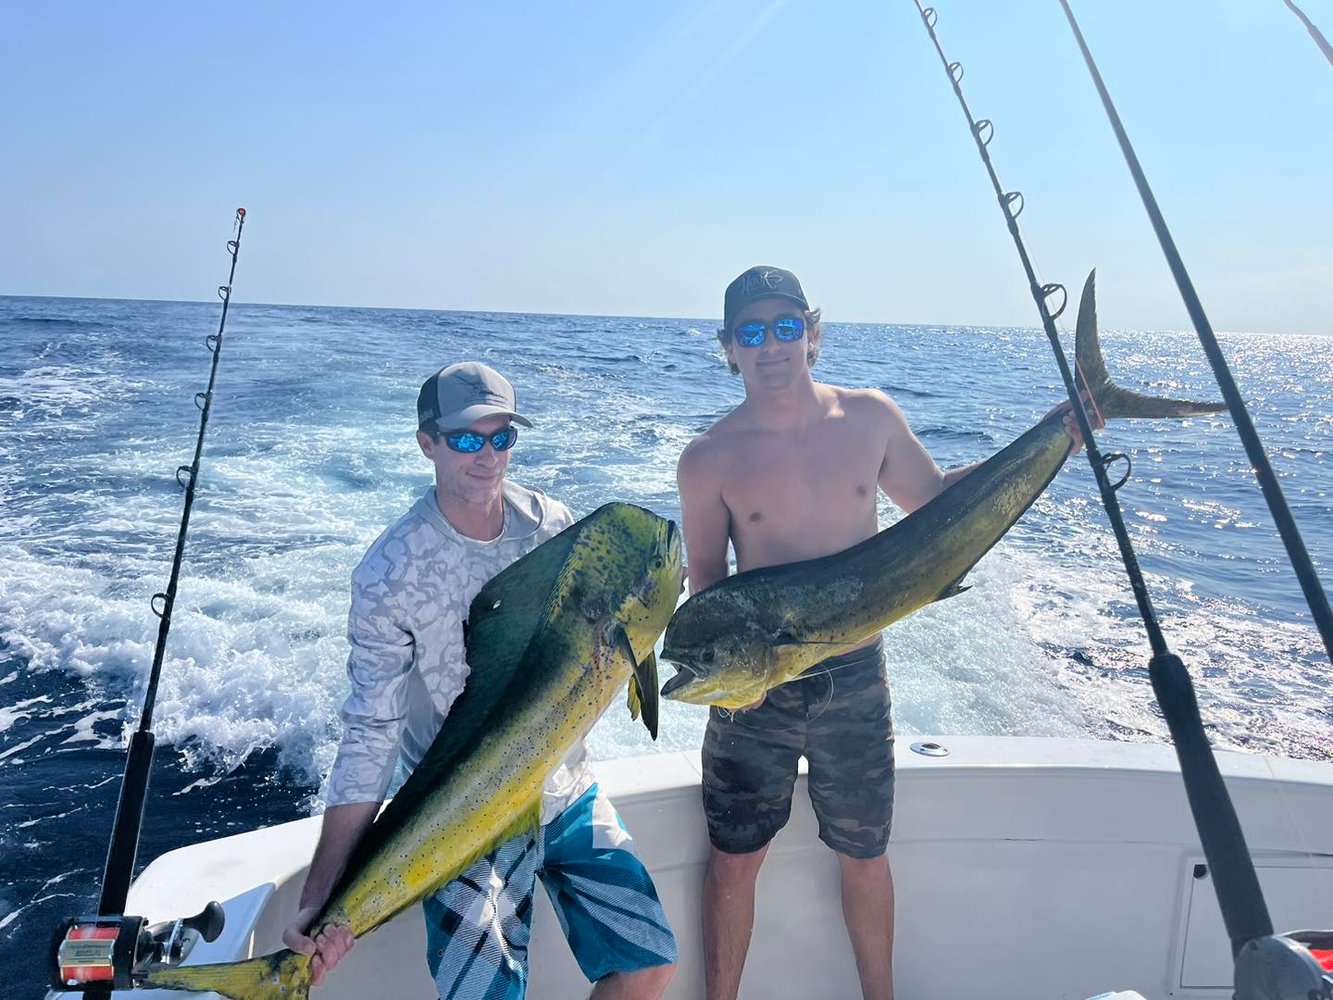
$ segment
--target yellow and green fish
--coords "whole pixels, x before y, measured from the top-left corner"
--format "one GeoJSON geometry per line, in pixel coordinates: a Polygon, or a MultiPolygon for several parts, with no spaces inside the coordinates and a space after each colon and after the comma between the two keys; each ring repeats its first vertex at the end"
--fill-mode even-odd
{"type": "MultiPolygon", "coordinates": [[[[359,938],[463,872],[477,859],[523,830],[537,828],[543,785],[571,748],[588,733],[628,679],[630,711],[656,736],[658,696],[654,647],[677,603],[683,576],[680,538],[675,524],[637,506],[616,502],[600,508],[511,565],[486,584],[470,607],[467,631],[468,682],[423,760],[367,832],[330,900],[312,926],[312,935],[328,924],[346,925],[359,938]]],[[[304,1000],[310,989],[310,957],[284,950],[240,962],[154,970],[140,986],[173,990],[213,991],[233,1000],[304,1000]]]]}
{"type": "MultiPolygon", "coordinates": [[[[772,688],[793,679],[827,657],[848,650],[913,611],[964,590],[962,579],[1043,492],[1072,452],[1072,441],[1063,429],[1063,413],[1055,411],[987,461],[914,512],[858,545],[822,558],[767,567],[735,574],[691,597],[677,612],[666,631],[662,656],[679,670],[660,691],[668,699],[737,709],[753,704],[772,688]]],[[[1226,405],[1143,396],[1117,387],[1108,377],[1098,338],[1093,274],[1084,287],[1076,332],[1076,356],[1088,391],[1104,417],[1178,418],[1220,412],[1226,405]]]]}

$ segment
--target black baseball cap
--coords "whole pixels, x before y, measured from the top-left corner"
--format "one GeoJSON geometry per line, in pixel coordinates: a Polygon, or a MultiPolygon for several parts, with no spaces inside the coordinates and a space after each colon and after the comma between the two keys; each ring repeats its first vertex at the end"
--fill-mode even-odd
{"type": "Polygon", "coordinates": [[[789,271],[771,266],[754,266],[745,271],[727,286],[724,296],[724,330],[729,332],[737,314],[751,303],[767,298],[783,298],[799,304],[803,310],[809,311],[808,302],[796,276],[789,271]]]}

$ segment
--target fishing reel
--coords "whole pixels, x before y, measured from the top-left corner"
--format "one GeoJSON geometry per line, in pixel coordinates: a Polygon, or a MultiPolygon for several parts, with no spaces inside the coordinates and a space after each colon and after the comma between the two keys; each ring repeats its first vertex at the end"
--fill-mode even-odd
{"type": "Polygon", "coordinates": [[[53,942],[50,965],[51,985],[58,990],[84,992],[92,990],[132,989],[152,970],[178,965],[188,956],[199,940],[213,942],[224,928],[225,916],[222,905],[214,900],[195,916],[148,925],[145,918],[132,916],[94,915],[68,920],[58,927],[53,942]]]}
{"type": "Polygon", "coordinates": [[[1333,1000],[1333,930],[1301,930],[1257,938],[1246,943],[1236,957],[1235,972],[1236,1000],[1333,1000]]]}

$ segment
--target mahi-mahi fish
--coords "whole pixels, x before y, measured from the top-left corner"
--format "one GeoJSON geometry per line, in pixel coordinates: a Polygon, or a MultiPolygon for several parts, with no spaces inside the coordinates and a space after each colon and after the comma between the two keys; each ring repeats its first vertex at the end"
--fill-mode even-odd
{"type": "MultiPolygon", "coordinates": [[[[360,938],[461,873],[476,860],[512,836],[537,827],[543,784],[576,742],[584,738],[628,679],[630,712],[657,737],[657,675],[653,649],[680,597],[683,573],[679,533],[674,523],[636,506],[612,502],[542,544],[489,581],[470,605],[467,629],[468,682],[422,761],[369,829],[348,864],[346,873],[312,926],[312,936],[327,925],[342,924],[360,938]]],[[[245,961],[155,970],[139,985],[173,990],[214,991],[233,1000],[304,1000],[310,991],[310,957],[283,950],[245,961]]]]}
{"type": "MultiPolygon", "coordinates": [[[[1043,492],[1072,452],[1073,444],[1063,427],[1064,412],[1053,411],[1037,425],[923,506],[867,540],[829,556],[746,571],[727,578],[693,596],[680,607],[667,628],[662,657],[678,668],[660,691],[668,699],[735,709],[754,704],[769,690],[795,678],[823,659],[851,648],[915,610],[963,591],[962,579],[1043,492]]],[[[1107,375],[1097,332],[1094,271],[1085,283],[1076,330],[1076,356],[1088,392],[1103,417],[1179,418],[1220,412],[1225,405],[1149,397],[1118,388],[1107,375]]]]}

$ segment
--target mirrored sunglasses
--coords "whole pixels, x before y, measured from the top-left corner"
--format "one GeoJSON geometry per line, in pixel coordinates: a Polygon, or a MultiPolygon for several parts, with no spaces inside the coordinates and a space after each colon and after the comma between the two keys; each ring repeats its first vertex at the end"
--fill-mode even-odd
{"type": "Polygon", "coordinates": [[[488,435],[476,431],[468,430],[445,432],[442,436],[448,448],[456,453],[473,454],[481,451],[488,439],[493,449],[498,452],[506,451],[515,444],[518,434],[517,426],[509,425],[488,435]]]}
{"type": "Polygon", "coordinates": [[[799,316],[784,316],[767,323],[760,321],[751,321],[739,324],[733,328],[733,336],[740,345],[747,347],[757,347],[764,343],[770,330],[776,341],[788,343],[800,340],[805,333],[806,325],[804,318],[799,316]]]}

